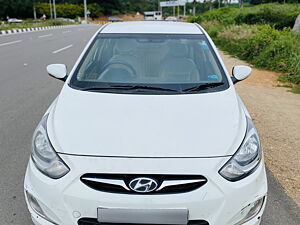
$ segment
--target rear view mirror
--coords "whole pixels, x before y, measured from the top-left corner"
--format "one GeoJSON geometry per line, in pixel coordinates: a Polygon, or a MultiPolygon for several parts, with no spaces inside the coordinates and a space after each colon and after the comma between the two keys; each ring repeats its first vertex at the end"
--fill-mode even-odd
{"type": "Polygon", "coordinates": [[[252,71],[252,69],[248,66],[244,66],[240,65],[242,66],[237,66],[233,67],[232,72],[232,80],[234,84],[245,79],[250,76],[250,75],[252,71]]]}
{"type": "Polygon", "coordinates": [[[67,77],[67,69],[66,65],[62,64],[51,64],[47,66],[47,71],[49,75],[55,78],[60,80],[65,81],[67,77]]]}

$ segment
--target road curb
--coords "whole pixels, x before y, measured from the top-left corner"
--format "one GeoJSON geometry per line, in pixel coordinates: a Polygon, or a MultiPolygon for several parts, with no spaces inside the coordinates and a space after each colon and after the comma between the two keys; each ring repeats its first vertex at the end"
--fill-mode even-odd
{"type": "Polygon", "coordinates": [[[71,27],[76,26],[78,25],[62,25],[60,26],[52,26],[40,27],[28,28],[24,28],[8,30],[0,30],[0,36],[3,35],[11,34],[22,33],[36,31],[48,30],[55,29],[71,27]]]}

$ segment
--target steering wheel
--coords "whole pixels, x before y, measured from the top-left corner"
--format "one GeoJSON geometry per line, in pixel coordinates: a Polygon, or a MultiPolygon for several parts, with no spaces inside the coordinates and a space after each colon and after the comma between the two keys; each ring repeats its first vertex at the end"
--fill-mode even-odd
{"type": "MultiPolygon", "coordinates": [[[[133,66],[126,62],[120,61],[111,61],[113,62],[108,62],[102,69],[101,73],[100,74],[101,74],[108,68],[113,65],[121,65],[126,67],[126,69],[130,71],[130,76],[133,78],[137,76],[136,70],[133,67],[133,66]]],[[[100,75],[100,77],[98,79],[102,76],[100,75]]]]}

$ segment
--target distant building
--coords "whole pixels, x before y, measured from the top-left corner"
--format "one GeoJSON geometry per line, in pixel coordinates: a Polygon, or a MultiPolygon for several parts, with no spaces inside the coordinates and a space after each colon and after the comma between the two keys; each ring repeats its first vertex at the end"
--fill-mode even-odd
{"type": "Polygon", "coordinates": [[[162,12],[160,11],[147,11],[149,12],[144,12],[144,20],[149,21],[153,21],[158,20],[156,21],[162,20],[162,12]]]}

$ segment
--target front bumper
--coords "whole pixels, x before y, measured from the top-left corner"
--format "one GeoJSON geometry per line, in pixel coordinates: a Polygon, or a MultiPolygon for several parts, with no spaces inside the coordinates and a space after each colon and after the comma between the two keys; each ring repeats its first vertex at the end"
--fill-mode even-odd
{"type": "MultiPolygon", "coordinates": [[[[248,177],[238,182],[230,182],[221,177],[217,171],[227,162],[230,157],[210,158],[163,159],[121,158],[89,157],[59,155],[67,164],[71,170],[65,177],[57,180],[50,179],[38,171],[30,159],[25,178],[24,188],[40,202],[45,213],[51,220],[60,225],[77,225],[80,218],[97,218],[97,207],[111,208],[154,209],[187,208],[189,213],[188,220],[205,220],[211,225],[234,225],[240,217],[239,213],[245,207],[260,198],[266,196],[267,190],[267,184],[265,168],[263,162],[259,166],[255,172],[248,177]],[[208,180],[206,184],[198,189],[190,192],[178,194],[152,195],[139,195],[121,194],[102,192],[91,189],[80,181],[80,177],[86,173],[149,174],[192,174],[205,176],[208,180]]],[[[51,225],[53,224],[41,217],[28,205],[34,223],[38,225],[51,225]]],[[[258,225],[264,210],[266,201],[258,214],[244,225],[258,225]]]]}

